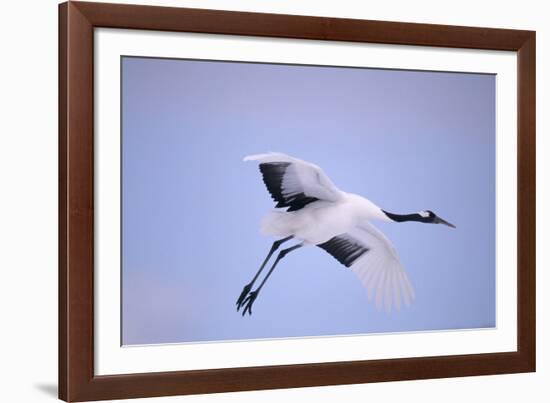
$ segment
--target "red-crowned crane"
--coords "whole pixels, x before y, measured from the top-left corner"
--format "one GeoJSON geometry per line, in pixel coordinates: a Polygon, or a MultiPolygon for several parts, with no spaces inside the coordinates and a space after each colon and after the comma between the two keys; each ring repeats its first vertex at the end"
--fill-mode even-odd
{"type": "Polygon", "coordinates": [[[243,309],[242,314],[252,313],[252,306],[263,286],[281,259],[290,252],[306,245],[315,245],[325,250],[342,264],[355,272],[368,291],[369,299],[375,296],[377,308],[383,305],[388,312],[394,304],[399,311],[402,299],[408,306],[414,297],[414,290],[400,262],[394,247],[384,235],[369,222],[373,220],[400,222],[414,221],[422,223],[443,224],[455,229],[455,226],[444,220],[428,209],[410,214],[395,214],[383,210],[364,197],[339,190],[317,165],[280,153],[267,153],[244,157],[244,161],[258,161],[264,183],[276,204],[275,208],[286,209],[286,211],[273,211],[265,217],[262,223],[262,232],[277,238],[255,276],[243,289],[237,301],[237,310],[243,309]],[[255,291],[251,289],[269,260],[282,244],[292,239],[300,242],[280,251],[269,271],[255,291]]]}

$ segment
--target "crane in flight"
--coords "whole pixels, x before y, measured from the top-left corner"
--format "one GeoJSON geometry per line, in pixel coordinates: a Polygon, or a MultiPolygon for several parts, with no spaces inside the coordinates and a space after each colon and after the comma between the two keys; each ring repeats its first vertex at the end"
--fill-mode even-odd
{"type": "Polygon", "coordinates": [[[329,253],[340,263],[355,272],[368,292],[369,300],[375,299],[377,308],[383,305],[388,312],[394,306],[399,311],[402,299],[408,306],[414,297],[414,289],[401,265],[394,247],[384,234],[374,227],[369,221],[376,220],[398,222],[412,221],[421,223],[442,224],[455,228],[452,224],[439,217],[433,211],[425,210],[410,214],[396,214],[385,211],[364,197],[339,190],[319,166],[281,153],[267,153],[247,156],[243,161],[258,161],[264,183],[276,204],[276,209],[287,209],[273,211],[264,218],[261,225],[262,232],[277,238],[256,274],[249,283],[245,285],[236,302],[238,312],[242,308],[242,316],[246,313],[252,314],[252,307],[259,293],[277,265],[288,253],[307,245],[315,245],[329,253]],[[269,260],[282,244],[293,239],[300,242],[280,251],[270,269],[257,288],[252,292],[252,288],[269,260]]]}

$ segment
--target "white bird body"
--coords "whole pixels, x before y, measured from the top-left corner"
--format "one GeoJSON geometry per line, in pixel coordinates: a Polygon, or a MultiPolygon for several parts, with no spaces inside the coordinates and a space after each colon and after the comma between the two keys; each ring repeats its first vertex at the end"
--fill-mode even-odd
{"type": "Polygon", "coordinates": [[[414,297],[414,290],[401,264],[392,243],[369,222],[375,220],[398,222],[413,221],[428,223],[442,223],[452,227],[453,225],[438,217],[432,211],[423,211],[413,214],[403,215],[388,213],[364,197],[339,190],[317,165],[280,153],[268,153],[244,157],[246,161],[258,161],[265,185],[276,203],[276,208],[289,208],[285,211],[275,210],[268,214],[262,221],[261,230],[265,234],[283,239],[274,242],[272,249],[255,277],[243,290],[237,302],[237,309],[246,304],[243,314],[248,310],[251,314],[251,307],[259,291],[281,258],[291,251],[305,245],[315,245],[325,250],[341,263],[355,272],[368,291],[369,299],[375,296],[377,308],[383,305],[388,312],[394,306],[399,311],[402,301],[408,305],[414,297]],[[266,277],[256,291],[250,292],[251,287],[275,250],[284,242],[291,239],[299,240],[300,244],[282,251],[266,277]]]}
{"type": "Polygon", "coordinates": [[[333,237],[347,232],[361,222],[372,220],[382,220],[389,221],[380,208],[367,199],[352,193],[341,192],[341,198],[334,202],[323,201],[319,200],[311,203],[305,208],[295,211],[271,211],[262,221],[261,230],[263,234],[278,237],[286,237],[291,235],[307,244],[315,245],[329,241],[333,237]]]}

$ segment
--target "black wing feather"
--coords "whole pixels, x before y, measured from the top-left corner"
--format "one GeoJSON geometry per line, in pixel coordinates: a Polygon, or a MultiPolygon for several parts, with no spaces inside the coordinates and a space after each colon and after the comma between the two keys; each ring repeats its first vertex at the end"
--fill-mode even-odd
{"type": "Polygon", "coordinates": [[[323,249],[345,266],[349,267],[360,257],[369,250],[369,249],[345,234],[331,238],[329,241],[316,245],[323,249]]]}
{"type": "Polygon", "coordinates": [[[277,202],[275,208],[284,208],[288,207],[287,211],[295,211],[304,207],[308,204],[319,200],[318,198],[306,196],[303,192],[287,196],[283,195],[282,186],[283,180],[286,173],[287,169],[291,164],[290,162],[272,162],[268,163],[263,163],[259,164],[259,168],[266,186],[274,201],[277,202]]]}

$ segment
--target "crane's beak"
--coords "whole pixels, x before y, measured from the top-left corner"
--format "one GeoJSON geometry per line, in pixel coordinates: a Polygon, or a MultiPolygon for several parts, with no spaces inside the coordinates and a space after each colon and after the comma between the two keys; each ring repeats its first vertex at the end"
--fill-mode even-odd
{"type": "Polygon", "coordinates": [[[456,226],[446,221],[441,218],[436,216],[434,219],[434,223],[439,224],[443,224],[448,226],[452,228],[456,228],[456,226]]]}

